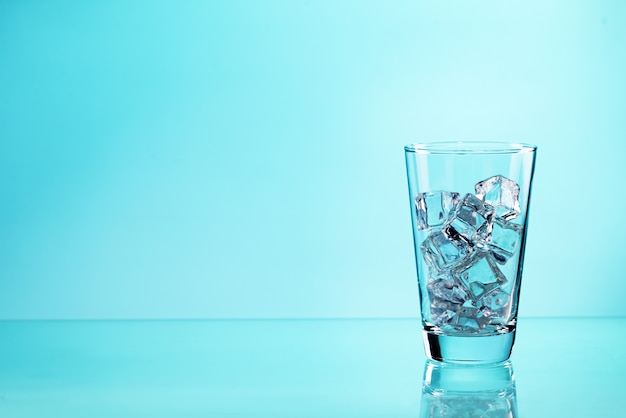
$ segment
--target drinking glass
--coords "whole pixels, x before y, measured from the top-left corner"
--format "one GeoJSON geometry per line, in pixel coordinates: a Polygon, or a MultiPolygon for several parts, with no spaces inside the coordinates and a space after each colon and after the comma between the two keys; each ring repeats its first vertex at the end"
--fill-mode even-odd
{"type": "Polygon", "coordinates": [[[528,217],[528,212],[535,161],[536,146],[518,143],[494,142],[439,142],[435,143],[419,143],[405,146],[405,152],[418,283],[426,355],[433,360],[476,364],[500,362],[509,358],[514,344],[528,217]]]}

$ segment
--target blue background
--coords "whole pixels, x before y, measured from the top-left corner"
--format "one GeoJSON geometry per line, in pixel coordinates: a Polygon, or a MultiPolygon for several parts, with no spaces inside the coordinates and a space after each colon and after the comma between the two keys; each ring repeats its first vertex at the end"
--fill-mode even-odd
{"type": "Polygon", "coordinates": [[[510,140],[539,145],[520,311],[525,316],[626,315],[624,261],[626,152],[626,3],[618,1],[397,1],[388,3],[369,1],[41,1],[0,1],[0,319],[102,318],[402,317],[419,315],[403,145],[421,140],[510,140]]]}

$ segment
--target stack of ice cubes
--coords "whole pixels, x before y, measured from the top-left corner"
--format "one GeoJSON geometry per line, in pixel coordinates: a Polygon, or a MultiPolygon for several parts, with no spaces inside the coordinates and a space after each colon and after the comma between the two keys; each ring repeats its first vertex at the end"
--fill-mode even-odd
{"type": "Polygon", "coordinates": [[[497,175],[475,184],[475,194],[468,193],[462,197],[458,192],[436,191],[417,194],[415,200],[418,229],[426,232],[427,236],[420,245],[428,276],[427,288],[428,306],[422,307],[426,321],[445,331],[472,333],[493,331],[507,324],[512,308],[512,293],[517,273],[517,257],[523,228],[520,224],[519,184],[501,175],[497,175]],[[503,268],[511,258],[515,259],[513,268],[503,268]]]}

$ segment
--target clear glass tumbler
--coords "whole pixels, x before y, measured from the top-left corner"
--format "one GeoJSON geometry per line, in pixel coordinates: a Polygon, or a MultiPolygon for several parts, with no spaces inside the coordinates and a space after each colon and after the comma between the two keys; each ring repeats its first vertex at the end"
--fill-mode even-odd
{"type": "Polygon", "coordinates": [[[405,152],[425,348],[427,356],[433,360],[476,364],[500,362],[509,359],[514,342],[531,188],[535,162],[536,146],[524,144],[497,142],[440,142],[405,145],[405,152]]]}

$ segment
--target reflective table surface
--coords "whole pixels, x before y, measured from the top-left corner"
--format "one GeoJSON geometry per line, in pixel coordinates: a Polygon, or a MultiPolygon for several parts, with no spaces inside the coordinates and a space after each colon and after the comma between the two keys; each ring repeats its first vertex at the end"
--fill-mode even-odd
{"type": "Polygon", "coordinates": [[[509,363],[474,370],[442,368],[440,364],[427,362],[423,351],[419,319],[343,320],[223,320],[201,321],[0,321],[0,417],[405,417],[457,416],[478,417],[614,417],[626,415],[626,318],[544,319],[520,318],[515,348],[509,363]]]}

